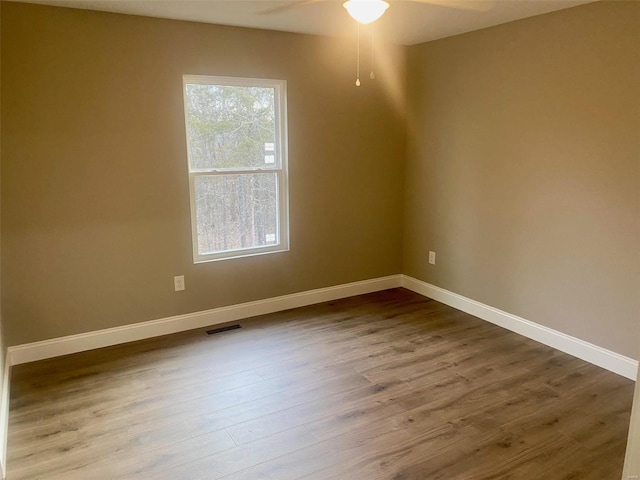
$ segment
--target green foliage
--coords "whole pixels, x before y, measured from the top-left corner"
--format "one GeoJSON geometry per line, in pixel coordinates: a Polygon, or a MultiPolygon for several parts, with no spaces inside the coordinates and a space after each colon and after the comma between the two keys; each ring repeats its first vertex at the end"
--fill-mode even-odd
{"type": "Polygon", "coordinates": [[[265,165],[265,143],[275,143],[274,89],[259,87],[225,86],[198,84],[188,84],[187,91],[188,137],[191,167],[196,169],[257,167],[265,165]]]}
{"type": "MultiPolygon", "coordinates": [[[[273,151],[267,152],[265,144],[275,142],[275,92],[273,88],[198,84],[188,84],[186,88],[187,116],[187,139],[189,146],[190,170],[224,169],[236,169],[276,166],[265,162],[265,155],[273,155],[273,151]]],[[[277,207],[277,173],[264,171],[238,174],[202,174],[196,177],[194,185],[198,239],[198,250],[200,254],[254,247],[275,243],[278,230],[277,207]]]]}

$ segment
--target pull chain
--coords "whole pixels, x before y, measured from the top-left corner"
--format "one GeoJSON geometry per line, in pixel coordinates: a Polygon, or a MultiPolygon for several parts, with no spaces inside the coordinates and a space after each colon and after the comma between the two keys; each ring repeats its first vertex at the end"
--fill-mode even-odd
{"type": "Polygon", "coordinates": [[[374,46],[374,25],[371,25],[371,68],[370,77],[373,81],[374,77],[375,79],[374,68],[375,51],[374,46]]]}
{"type": "Polygon", "coordinates": [[[355,85],[358,87],[361,85],[360,78],[360,24],[361,23],[357,22],[357,72],[355,85]]]}

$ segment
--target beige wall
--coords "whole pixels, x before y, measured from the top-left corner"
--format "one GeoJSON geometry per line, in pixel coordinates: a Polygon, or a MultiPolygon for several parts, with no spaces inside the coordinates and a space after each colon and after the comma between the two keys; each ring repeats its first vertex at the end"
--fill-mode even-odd
{"type": "MultiPolygon", "coordinates": [[[[6,463],[6,445],[8,421],[8,405],[2,404],[5,397],[4,393],[5,385],[5,364],[6,350],[2,315],[1,298],[0,300],[0,478],[4,478],[4,467],[6,463]]],[[[0,53],[0,112],[1,110],[1,97],[2,59],[0,53]]],[[[1,21],[2,3],[0,3],[0,52],[2,51],[1,32],[2,19],[1,21]]],[[[1,133],[0,136],[0,193],[1,191],[1,154],[2,150],[1,143],[1,133]]],[[[0,133],[2,129],[1,114],[0,116],[0,133]]],[[[0,245],[1,243],[1,226],[0,228],[0,245]]],[[[0,275],[0,291],[1,289],[1,273],[0,275]]],[[[1,211],[1,199],[0,201],[0,213],[1,211]]],[[[0,246],[0,258],[1,256],[1,244],[0,246]]]]}
{"type": "Polygon", "coordinates": [[[638,358],[640,325],[640,2],[599,2],[412,47],[409,53],[409,132],[405,200],[404,273],[630,357],[638,358]],[[428,265],[428,250],[437,251],[437,266],[428,265]]]}
{"type": "Polygon", "coordinates": [[[410,70],[405,77],[402,48],[386,49],[387,71],[357,90],[353,85],[354,42],[317,37],[10,3],[3,4],[2,203],[2,306],[10,345],[126,324],[395,273],[405,273],[637,359],[640,303],[640,205],[638,81],[639,3],[599,2],[410,48],[410,70]],[[288,253],[192,265],[181,84],[182,73],[270,77],[288,79],[292,250],[288,253]],[[406,77],[409,85],[410,122],[406,176],[402,85],[406,77]],[[173,293],[172,276],[186,275],[187,291],[173,293]],[[438,252],[436,267],[427,265],[427,250],[438,252]]]}
{"type": "Polygon", "coordinates": [[[343,40],[5,2],[2,18],[3,77],[2,88],[2,214],[3,278],[2,300],[8,343],[13,345],[393,274],[401,273],[401,215],[404,150],[403,91],[389,93],[388,82],[399,84],[404,77],[404,49],[381,49],[382,63],[393,63],[378,80],[354,87],[355,41],[343,40]],[[181,76],[186,73],[287,79],[288,87],[291,252],[194,265],[192,259],[181,76]],[[185,274],[186,292],[173,292],[173,275],[185,274]]]}

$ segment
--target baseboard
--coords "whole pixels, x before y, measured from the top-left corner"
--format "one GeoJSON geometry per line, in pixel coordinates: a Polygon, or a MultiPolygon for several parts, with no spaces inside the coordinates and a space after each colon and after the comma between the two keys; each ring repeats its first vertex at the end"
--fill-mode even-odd
{"type": "Polygon", "coordinates": [[[452,292],[408,276],[402,275],[402,282],[403,287],[467,313],[549,346],[633,380],[636,380],[638,369],[638,361],[632,359],[590,343],[503,311],[452,292]]]}
{"type": "MultiPolygon", "coordinates": [[[[10,366],[148,338],[234,321],[250,317],[373,292],[401,286],[524,336],[532,339],[631,379],[635,381],[638,370],[638,361],[576,338],[430,284],[405,275],[394,275],[308,291],[230,306],[107,329],[16,346],[8,347],[4,381],[7,388],[2,391],[3,395],[8,395],[8,377],[6,370],[10,366]]],[[[4,411],[0,411],[0,422],[2,422],[4,411]]]]}
{"type": "Polygon", "coordinates": [[[8,432],[8,425],[10,401],[10,378],[11,366],[9,362],[9,353],[7,351],[1,381],[0,410],[0,478],[6,478],[6,459],[8,432]]]}
{"type": "Polygon", "coordinates": [[[402,280],[401,274],[313,290],[230,306],[112,328],[9,347],[8,351],[10,366],[124,343],[234,321],[241,319],[353,296],[399,287],[402,280]]]}

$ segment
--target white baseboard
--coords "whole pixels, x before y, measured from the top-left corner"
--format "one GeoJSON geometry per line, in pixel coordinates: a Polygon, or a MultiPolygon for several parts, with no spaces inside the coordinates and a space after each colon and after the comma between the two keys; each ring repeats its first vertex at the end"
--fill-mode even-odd
{"type": "Polygon", "coordinates": [[[128,325],[15,346],[8,347],[8,358],[10,366],[114,345],[234,321],[254,316],[266,314],[332,300],[384,290],[401,286],[402,275],[384,277],[313,290],[230,306],[128,325]]]}
{"type": "MultiPolygon", "coordinates": [[[[393,275],[385,277],[346,284],[230,306],[123,326],[10,347],[7,352],[7,366],[20,364],[148,338],[235,321],[245,318],[373,292],[401,286],[524,336],[542,343],[626,377],[635,381],[638,369],[638,361],[632,359],[595,345],[430,284],[405,275],[393,275]]],[[[2,394],[8,393],[8,380],[6,377],[7,388],[2,394]]]]}
{"type": "Polygon", "coordinates": [[[2,373],[0,398],[0,478],[5,478],[6,472],[6,460],[8,431],[8,424],[10,401],[10,376],[11,366],[9,362],[9,352],[6,353],[4,367],[2,373]]]}
{"type": "Polygon", "coordinates": [[[623,376],[632,380],[636,380],[638,369],[638,361],[632,359],[590,343],[484,304],[452,292],[405,275],[401,278],[403,287],[467,313],[554,348],[623,376]]]}

